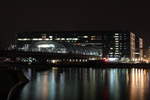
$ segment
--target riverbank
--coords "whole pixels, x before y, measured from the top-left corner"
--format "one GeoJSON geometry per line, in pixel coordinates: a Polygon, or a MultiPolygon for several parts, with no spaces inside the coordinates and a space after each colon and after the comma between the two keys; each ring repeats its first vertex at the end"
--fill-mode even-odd
{"type": "Polygon", "coordinates": [[[1,66],[0,64],[0,80],[1,78],[0,87],[0,100],[7,100],[8,96],[8,94],[11,98],[11,94],[14,93],[15,88],[14,90],[13,88],[14,86],[20,82],[25,83],[23,82],[27,82],[27,80],[21,71],[19,70],[10,69],[9,66],[1,66]]]}
{"type": "MultiPolygon", "coordinates": [[[[5,65],[5,68],[10,69],[14,69],[15,68],[19,69],[28,68],[32,68],[37,70],[41,70],[46,69],[53,67],[66,68],[75,68],[73,67],[80,68],[150,68],[150,63],[115,63],[105,62],[93,61],[89,61],[87,62],[73,62],[73,63],[68,62],[62,63],[64,62],[60,63],[50,63],[52,64],[45,63],[6,63],[8,64],[3,63],[3,65],[5,65]]],[[[2,69],[4,68],[4,66],[2,67],[0,68],[2,69]]]]}

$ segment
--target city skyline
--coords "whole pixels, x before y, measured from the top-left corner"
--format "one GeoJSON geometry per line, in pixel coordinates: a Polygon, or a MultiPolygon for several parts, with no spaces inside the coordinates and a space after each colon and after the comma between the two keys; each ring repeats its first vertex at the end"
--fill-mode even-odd
{"type": "Polygon", "coordinates": [[[121,61],[125,62],[132,61],[142,61],[143,57],[143,39],[137,34],[132,32],[126,31],[56,31],[54,32],[20,32],[16,33],[16,45],[14,49],[24,51],[32,51],[51,52],[55,52],[57,51],[57,48],[55,51],[55,46],[53,45],[57,44],[52,42],[56,42],[61,43],[65,47],[60,46],[62,48],[58,49],[58,51],[59,52],[63,53],[67,53],[66,51],[67,51],[71,52],[76,54],[80,53],[84,55],[85,54],[90,54],[99,56],[102,58],[110,58],[110,62],[112,57],[113,61],[121,61]],[[66,45],[66,42],[68,45],[68,43],[75,46],[80,46],[82,47],[80,48],[74,47],[78,50],[74,50],[73,47],[72,46],[66,45]],[[87,51],[83,49],[83,51],[82,52],[81,48],[84,48],[88,46],[87,51]],[[67,50],[64,52],[64,47],[67,48],[69,49],[67,50]],[[96,51],[95,53],[93,52],[92,54],[93,49],[97,50],[96,51]],[[44,46],[44,51],[43,50],[43,44],[44,46]],[[88,48],[92,48],[90,49],[88,51],[88,48]],[[42,48],[38,48],[41,47],[42,44],[42,48]],[[72,47],[72,48],[68,48],[69,47],[72,47]]]}

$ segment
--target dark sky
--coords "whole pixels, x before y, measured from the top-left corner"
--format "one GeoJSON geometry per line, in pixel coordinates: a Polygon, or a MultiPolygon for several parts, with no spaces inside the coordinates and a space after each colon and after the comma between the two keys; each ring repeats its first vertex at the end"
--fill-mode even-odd
{"type": "Polygon", "coordinates": [[[149,40],[150,34],[150,9],[149,2],[144,2],[144,0],[141,2],[130,0],[130,2],[121,0],[95,0],[97,1],[91,0],[92,1],[84,0],[30,0],[12,0],[8,2],[9,1],[5,0],[1,3],[0,8],[0,31],[1,35],[0,40],[0,45],[2,46],[7,45],[13,41],[14,41],[15,37],[15,32],[22,31],[42,31],[69,30],[129,30],[129,31],[141,33],[144,39],[146,46],[150,45],[150,38],[149,40]]]}

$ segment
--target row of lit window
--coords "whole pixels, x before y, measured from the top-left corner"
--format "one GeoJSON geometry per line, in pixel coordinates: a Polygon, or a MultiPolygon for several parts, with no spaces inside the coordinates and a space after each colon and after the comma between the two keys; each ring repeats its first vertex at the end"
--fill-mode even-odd
{"type": "Polygon", "coordinates": [[[117,58],[121,56],[119,55],[109,55],[109,57],[113,57],[117,58]]]}
{"type": "Polygon", "coordinates": [[[54,40],[76,40],[77,42],[78,38],[57,38],[54,40]]]}
{"type": "Polygon", "coordinates": [[[90,58],[88,59],[62,59],[62,61],[63,61],[76,62],[87,62],[89,60],[97,60],[97,58],[90,58]]]}
{"type": "Polygon", "coordinates": [[[20,38],[16,40],[22,41],[35,40],[51,40],[47,38],[46,39],[38,38],[28,39],[30,38],[28,38],[20,38]]]}
{"type": "MultiPolygon", "coordinates": [[[[89,38],[90,37],[86,35],[81,37],[85,38],[89,38]]],[[[92,38],[96,38],[96,36],[90,36],[92,38]]],[[[49,38],[53,38],[53,36],[49,36],[49,38]]],[[[71,39],[73,38],[68,38],[71,39]]]]}
{"type": "Polygon", "coordinates": [[[109,54],[120,54],[120,52],[118,51],[114,52],[110,52],[109,54]]]}
{"type": "Polygon", "coordinates": [[[117,47],[113,48],[110,48],[110,50],[116,50],[119,51],[117,50],[128,49],[126,47],[117,47]]]}
{"type": "MultiPolygon", "coordinates": [[[[46,39],[40,38],[35,38],[31,39],[27,38],[20,38],[17,40],[22,41],[35,40],[54,40],[52,38],[44,38],[46,39]]],[[[72,40],[77,41],[79,39],[77,38],[56,38],[55,40],[72,40]]]]}

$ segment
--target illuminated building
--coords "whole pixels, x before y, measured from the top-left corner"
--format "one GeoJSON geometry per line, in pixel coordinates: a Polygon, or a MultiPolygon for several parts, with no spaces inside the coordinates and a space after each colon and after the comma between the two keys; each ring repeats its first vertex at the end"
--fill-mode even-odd
{"type": "Polygon", "coordinates": [[[149,63],[150,61],[150,47],[148,47],[148,48],[143,51],[145,51],[144,54],[144,59],[148,60],[149,63]]]}
{"type": "Polygon", "coordinates": [[[137,35],[134,33],[127,31],[56,31],[54,32],[18,32],[16,35],[17,39],[16,43],[17,45],[17,49],[21,50],[22,49],[30,47],[30,45],[34,43],[34,42],[45,41],[52,41],[60,43],[70,43],[74,45],[87,46],[92,47],[102,52],[102,57],[104,58],[108,58],[109,60],[116,61],[120,60],[125,61],[134,61],[136,57],[136,54],[138,54],[141,59],[143,55],[142,53],[143,45],[143,41],[141,37],[138,37],[138,39],[136,39],[137,35]],[[137,44],[138,42],[138,46],[137,44]]]}
{"type": "Polygon", "coordinates": [[[140,36],[136,35],[136,42],[135,40],[136,44],[135,56],[135,60],[138,61],[143,61],[143,40],[140,36]]]}
{"type": "Polygon", "coordinates": [[[94,48],[86,46],[82,47],[83,46],[73,45],[69,43],[58,43],[53,41],[49,41],[43,40],[42,41],[34,42],[28,46],[25,46],[28,44],[24,44],[23,48],[18,48],[18,50],[26,51],[37,52],[42,52],[57,53],[67,53],[76,54],[94,56],[101,56],[100,51],[94,48]]]}

